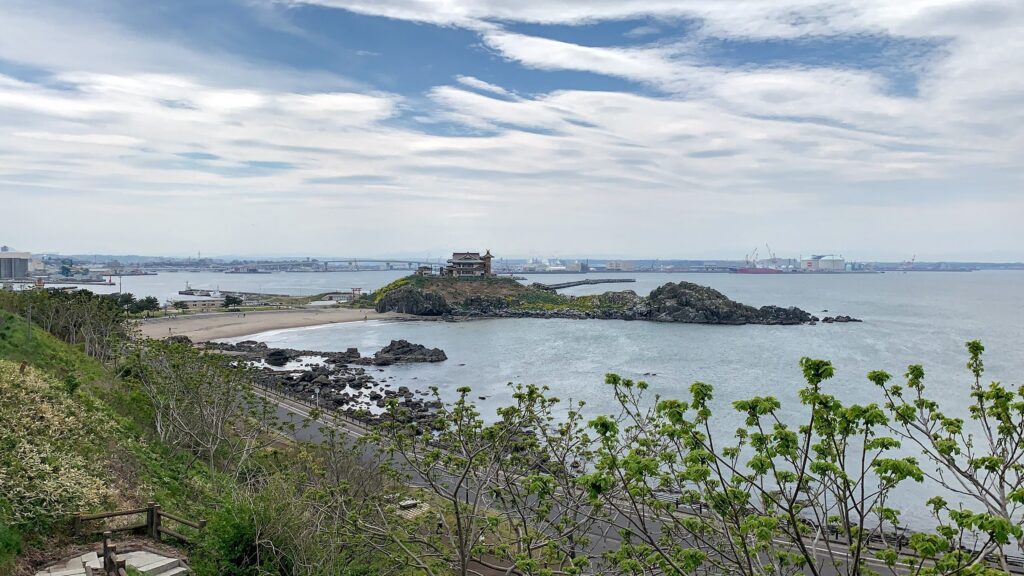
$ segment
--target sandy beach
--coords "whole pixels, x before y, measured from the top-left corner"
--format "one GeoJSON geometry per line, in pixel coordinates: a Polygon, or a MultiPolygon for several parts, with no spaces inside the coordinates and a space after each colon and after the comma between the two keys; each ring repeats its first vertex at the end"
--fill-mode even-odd
{"type": "Polygon", "coordinates": [[[333,309],[299,309],[247,312],[243,317],[238,313],[202,313],[169,318],[158,318],[145,320],[140,323],[141,333],[145,336],[159,339],[174,335],[184,335],[196,342],[243,336],[271,330],[312,326],[335,323],[388,319],[409,318],[409,315],[394,313],[379,313],[369,310],[331,308],[333,309]]]}

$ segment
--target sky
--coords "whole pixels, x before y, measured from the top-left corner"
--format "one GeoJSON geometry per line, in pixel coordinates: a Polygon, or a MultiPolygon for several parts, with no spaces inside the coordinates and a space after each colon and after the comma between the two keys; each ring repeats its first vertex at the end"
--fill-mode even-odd
{"type": "Polygon", "coordinates": [[[0,11],[0,244],[37,252],[185,255],[441,256],[454,250],[490,250],[499,257],[741,258],[767,243],[781,257],[833,252],[854,260],[1024,260],[1024,3],[1019,0],[576,0],[3,0],[0,11]]]}

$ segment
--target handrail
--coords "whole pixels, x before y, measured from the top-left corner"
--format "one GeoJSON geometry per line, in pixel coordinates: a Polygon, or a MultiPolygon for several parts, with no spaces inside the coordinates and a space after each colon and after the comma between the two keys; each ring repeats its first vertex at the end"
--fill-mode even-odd
{"type": "Polygon", "coordinates": [[[194,521],[163,511],[160,505],[154,502],[149,502],[146,507],[115,511],[89,514],[76,513],[73,517],[73,535],[77,537],[83,533],[82,522],[139,514],[146,514],[146,523],[113,528],[106,528],[100,531],[87,532],[91,534],[101,533],[105,536],[117,532],[143,532],[147,536],[158,542],[161,541],[161,535],[167,535],[190,543],[191,538],[180,533],[163,527],[161,522],[164,518],[200,531],[204,530],[208,521],[204,519],[194,521]]]}
{"type": "Polygon", "coordinates": [[[86,521],[109,518],[144,513],[148,511],[148,507],[132,509],[108,512],[104,512],[91,514],[77,514],[76,516],[82,521],[86,521]]]}
{"type": "Polygon", "coordinates": [[[167,518],[195,529],[203,529],[205,526],[205,520],[201,520],[197,522],[190,521],[170,513],[160,511],[159,513],[161,517],[167,518]]]}
{"type": "Polygon", "coordinates": [[[176,538],[185,542],[191,542],[191,539],[179,533],[169,529],[161,527],[158,527],[157,530],[158,534],[167,535],[176,538]]]}

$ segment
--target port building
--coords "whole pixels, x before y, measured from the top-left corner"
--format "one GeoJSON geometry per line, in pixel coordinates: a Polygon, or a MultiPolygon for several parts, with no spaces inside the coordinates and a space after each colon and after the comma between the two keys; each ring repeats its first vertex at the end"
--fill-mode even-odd
{"type": "Polygon", "coordinates": [[[172,306],[181,306],[189,310],[216,310],[224,307],[224,299],[209,298],[211,299],[177,299],[171,301],[172,306]]]}
{"type": "Polygon", "coordinates": [[[846,262],[841,256],[831,255],[814,255],[809,258],[801,260],[800,265],[801,270],[807,272],[844,272],[846,269],[846,262]]]}
{"type": "Polygon", "coordinates": [[[0,279],[8,280],[28,278],[32,258],[30,253],[24,252],[12,252],[5,246],[0,248],[0,279]]]}
{"type": "Polygon", "coordinates": [[[634,271],[636,267],[634,261],[615,260],[606,262],[606,271],[612,271],[629,272],[634,271]]]}

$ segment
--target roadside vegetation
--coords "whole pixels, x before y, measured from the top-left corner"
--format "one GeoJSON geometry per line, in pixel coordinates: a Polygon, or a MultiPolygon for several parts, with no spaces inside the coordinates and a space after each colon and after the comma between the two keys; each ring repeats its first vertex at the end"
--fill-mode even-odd
{"type": "Polygon", "coordinates": [[[485,417],[475,406],[470,388],[459,388],[441,409],[428,430],[391,403],[387,417],[359,444],[331,425],[321,425],[318,443],[295,442],[292,433],[323,415],[310,407],[306,421],[282,417],[277,405],[250,385],[250,373],[231,359],[178,344],[137,339],[122,310],[103,297],[40,293],[0,297],[0,567],[68,540],[68,515],[159,501],[164,509],[209,522],[187,549],[197,575],[475,574],[562,575],[738,575],[1001,574],[1024,567],[1018,551],[1024,547],[1024,389],[985,382],[982,343],[968,341],[963,396],[935,399],[926,386],[924,367],[911,365],[901,377],[875,370],[861,384],[879,392],[875,404],[845,404],[835,395],[831,362],[807,357],[799,362],[799,406],[783,406],[776,398],[756,396],[722,407],[712,386],[698,381],[676,398],[652,396],[646,383],[608,374],[605,383],[618,408],[613,414],[591,414],[582,403],[566,403],[541,386],[514,386],[512,403],[485,417]],[[906,506],[898,496],[926,483],[935,496],[926,502],[931,528],[907,530],[906,506]],[[723,436],[723,408],[743,423],[723,436]]]}
{"type": "MultiPolygon", "coordinates": [[[[156,500],[166,511],[209,522],[204,532],[180,529],[194,540],[186,549],[196,574],[404,574],[401,558],[344,541],[350,523],[340,520],[337,501],[344,499],[350,509],[371,491],[381,509],[396,505],[382,500],[384,483],[377,468],[363,464],[350,441],[313,446],[290,441],[289,434],[297,424],[281,421],[276,409],[254,395],[243,370],[221,355],[205,354],[186,346],[132,339],[133,326],[106,298],[42,292],[0,296],[0,574],[34,573],[32,562],[46,559],[47,550],[64,550],[75,541],[70,533],[72,514],[134,508],[156,500]],[[37,319],[82,318],[96,324],[74,328],[60,320],[50,323],[61,339],[8,310],[31,311],[37,319]],[[83,335],[101,331],[123,335],[105,347],[86,341],[83,335]],[[75,306],[112,311],[92,317],[56,307],[75,306]],[[87,348],[111,360],[106,364],[84,353],[87,348]]],[[[399,484],[388,494],[399,494],[405,489],[399,484]]],[[[100,529],[99,522],[85,528],[100,529]]]]}

